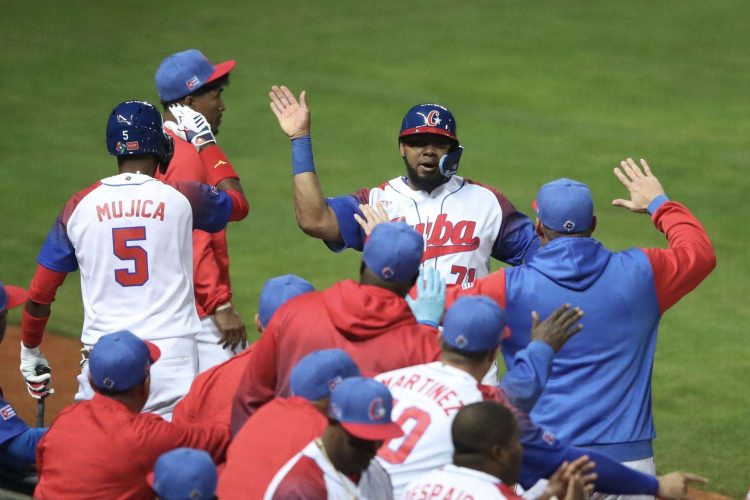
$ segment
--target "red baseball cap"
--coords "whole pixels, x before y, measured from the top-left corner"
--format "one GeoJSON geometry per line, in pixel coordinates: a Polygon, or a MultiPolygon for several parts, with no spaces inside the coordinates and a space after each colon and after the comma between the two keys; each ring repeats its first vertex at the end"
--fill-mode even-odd
{"type": "Polygon", "coordinates": [[[27,300],[28,294],[25,289],[11,285],[3,285],[0,281],[0,311],[12,309],[21,305],[27,300]]]}

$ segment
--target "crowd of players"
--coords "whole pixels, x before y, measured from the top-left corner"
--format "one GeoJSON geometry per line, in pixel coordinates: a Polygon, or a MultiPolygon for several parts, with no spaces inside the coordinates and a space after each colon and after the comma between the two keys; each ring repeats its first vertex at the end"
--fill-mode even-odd
{"type": "Polygon", "coordinates": [[[655,226],[667,236],[668,247],[612,252],[591,236],[596,226],[591,192],[585,184],[564,178],[543,185],[535,201],[536,223],[515,208],[501,192],[457,175],[462,150],[453,115],[443,106],[421,103],[404,116],[397,141],[407,174],[351,195],[325,198],[314,167],[307,96],[274,85],[269,95],[271,108],[291,142],[295,212],[301,229],[337,252],[349,247],[363,252],[358,280],[343,280],[320,292],[294,274],[269,279],[263,288],[255,321],[261,339],[246,348],[245,324],[232,305],[225,226],[248,215],[249,206],[235,169],[216,143],[224,106],[222,95],[235,61],[213,64],[194,48],[165,58],[155,75],[163,113],[145,101],[126,101],[114,108],[107,122],[107,150],[117,158],[118,172],[71,196],[45,240],[28,293],[14,287],[2,288],[0,311],[25,303],[22,315],[21,371],[31,396],[40,400],[53,393],[51,369],[40,348],[55,293],[69,272],[80,270],[85,317],[78,401],[61,412],[48,429],[29,429],[2,399],[1,465],[18,471],[35,462],[38,478],[34,498],[356,498],[381,499],[575,498],[634,495],[686,498],[688,483],[704,479],[684,472],[655,476],[650,377],[660,316],[702,281],[715,266],[715,255],[703,227],[683,205],[669,200],[646,161],[623,160],[614,173],[631,195],[612,204],[650,215],[655,226]],[[489,273],[490,257],[514,266],[489,273]],[[496,362],[501,353],[508,370],[498,381],[496,362]]]}

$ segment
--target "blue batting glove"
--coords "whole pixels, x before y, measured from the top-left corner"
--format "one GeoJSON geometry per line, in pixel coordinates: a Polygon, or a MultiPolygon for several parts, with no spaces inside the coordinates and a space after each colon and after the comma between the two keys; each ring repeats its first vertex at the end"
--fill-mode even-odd
{"type": "Polygon", "coordinates": [[[439,325],[445,309],[445,302],[446,282],[435,268],[429,268],[420,270],[417,283],[417,298],[413,299],[407,295],[406,300],[418,322],[435,327],[439,325]]]}

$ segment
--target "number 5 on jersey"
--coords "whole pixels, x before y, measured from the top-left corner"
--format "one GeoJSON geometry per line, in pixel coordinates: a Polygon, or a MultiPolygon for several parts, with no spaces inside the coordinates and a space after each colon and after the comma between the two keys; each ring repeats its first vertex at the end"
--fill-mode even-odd
{"type": "Polygon", "coordinates": [[[119,268],[114,270],[115,281],[123,287],[137,286],[141,286],[147,282],[149,278],[148,259],[148,253],[142,246],[134,245],[129,245],[130,242],[146,240],[146,228],[142,226],[138,227],[116,228],[112,228],[113,242],[113,252],[116,257],[123,261],[133,261],[134,272],[127,268],[119,268]]]}

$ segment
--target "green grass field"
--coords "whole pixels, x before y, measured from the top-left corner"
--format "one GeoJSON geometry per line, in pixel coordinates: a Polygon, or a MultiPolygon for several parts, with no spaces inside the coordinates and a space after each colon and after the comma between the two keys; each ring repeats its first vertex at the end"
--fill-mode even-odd
{"type": "MultiPolygon", "coordinates": [[[[285,83],[296,91],[306,88],[313,117],[314,148],[320,177],[327,194],[343,194],[397,176],[403,169],[395,144],[402,113],[418,101],[445,103],[456,115],[465,152],[460,172],[501,189],[525,212],[539,185],[562,175],[585,181],[593,188],[599,219],[598,237],[612,248],[664,245],[663,238],[646,219],[609,206],[610,199],[625,194],[610,171],[624,156],[647,157],[672,198],[686,203],[705,224],[718,253],[718,268],[702,286],[668,313],[662,323],[654,371],[653,397],[658,434],[656,455],[659,471],[688,470],[711,478],[710,488],[737,497],[745,495],[750,475],[748,426],[750,346],[747,336],[748,259],[744,196],[750,187],[746,170],[750,159],[750,36],[747,3],[740,0],[661,2],[488,1],[452,2],[437,0],[357,2],[332,1],[220,2],[14,2],[4,0],[0,29],[3,90],[0,100],[1,204],[0,279],[8,283],[29,283],[39,247],[63,203],[72,193],[116,171],[103,143],[106,115],[116,103],[129,98],[156,100],[152,76],[163,56],[195,46],[214,60],[237,59],[219,141],[240,173],[253,209],[248,219],[229,230],[236,306],[250,322],[261,284],[269,277],[293,271],[321,287],[357,274],[357,253],[334,254],[296,229],[291,201],[290,149],[268,107],[266,92],[273,83],[285,83]]],[[[78,276],[71,276],[57,297],[49,330],[77,337],[82,319],[78,276]]]]}

